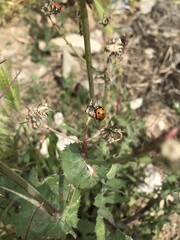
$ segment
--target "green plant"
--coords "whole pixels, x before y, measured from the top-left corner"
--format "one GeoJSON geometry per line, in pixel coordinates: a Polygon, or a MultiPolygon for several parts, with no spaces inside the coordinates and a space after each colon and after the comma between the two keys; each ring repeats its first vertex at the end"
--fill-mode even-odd
{"type": "MultiPolygon", "coordinates": [[[[21,239],[91,239],[104,240],[123,239],[127,240],[136,239],[151,239],[155,234],[157,238],[163,224],[169,223],[169,216],[178,211],[179,193],[179,174],[174,172],[166,176],[161,187],[148,194],[139,191],[139,185],[145,182],[146,174],[146,166],[155,159],[156,163],[163,161],[164,157],[158,156],[150,158],[149,153],[154,153],[160,149],[163,137],[150,142],[144,140],[144,125],[142,121],[136,118],[133,111],[129,108],[127,92],[118,83],[109,84],[110,75],[107,68],[113,61],[112,70],[116,71],[116,61],[120,59],[123,49],[129,39],[109,40],[107,49],[108,55],[103,77],[105,82],[104,105],[106,102],[106,110],[109,115],[105,121],[105,126],[98,122],[95,115],[93,104],[89,104],[85,112],[81,110],[89,98],[93,98],[93,103],[97,105],[94,95],[94,81],[93,74],[95,70],[92,64],[89,37],[88,18],[85,1],[79,1],[80,12],[83,28],[86,56],[84,60],[67,40],[58,25],[53,22],[50,15],[48,15],[52,25],[63,38],[71,49],[87,67],[89,87],[89,96],[83,97],[77,95],[72,96],[73,91],[71,87],[73,80],[73,75],[62,84],[60,98],[63,105],[62,110],[67,121],[66,126],[60,126],[58,130],[68,129],[68,134],[72,132],[79,138],[67,136],[64,132],[60,132],[50,126],[49,115],[54,111],[49,108],[46,101],[31,107],[27,107],[25,119],[20,114],[20,99],[18,82],[10,74],[11,66],[4,63],[0,66],[1,88],[2,93],[0,99],[5,101],[5,110],[9,107],[10,111],[6,111],[6,116],[1,116],[0,140],[1,144],[0,179],[0,213],[3,226],[10,224],[11,233],[4,227],[3,238],[7,239],[12,236],[21,239]],[[61,152],[58,148],[58,136],[74,141],[61,152]],[[46,157],[40,151],[42,139],[40,134],[46,137],[48,144],[46,157]],[[113,103],[119,96],[123,95],[123,101],[117,108],[113,108],[113,103]],[[9,119],[13,119],[13,109],[18,116],[11,126],[9,119]],[[119,43],[116,49],[112,48],[111,44],[119,43]],[[19,129],[15,127],[16,120],[20,124],[19,129]],[[43,132],[44,128],[49,131],[45,136],[43,132]],[[125,111],[119,115],[120,107],[125,111]],[[169,200],[168,195],[173,196],[173,200],[169,200]],[[72,119],[75,123],[71,127],[72,119]],[[78,115],[73,115],[76,110],[78,115]]],[[[36,82],[36,95],[41,95],[40,83],[36,82]]],[[[97,4],[96,8],[100,8],[101,12],[103,7],[97,4]]],[[[122,73],[116,72],[117,77],[122,73]]]]}

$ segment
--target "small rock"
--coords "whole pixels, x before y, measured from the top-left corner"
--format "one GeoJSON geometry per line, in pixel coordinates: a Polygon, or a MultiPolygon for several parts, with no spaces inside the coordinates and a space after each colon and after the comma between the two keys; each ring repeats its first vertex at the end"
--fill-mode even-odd
{"type": "Polygon", "coordinates": [[[148,14],[151,10],[154,5],[155,5],[156,1],[157,0],[150,0],[152,1],[146,0],[141,0],[140,5],[141,13],[146,14],[148,14]]]}
{"type": "Polygon", "coordinates": [[[38,41],[38,46],[41,51],[45,51],[46,45],[46,43],[45,42],[41,40],[42,41],[38,41]]]}
{"type": "Polygon", "coordinates": [[[130,108],[133,110],[139,109],[142,105],[143,103],[143,98],[138,98],[136,99],[131,101],[130,104],[130,108]]]}
{"type": "MultiPolygon", "coordinates": [[[[70,34],[66,36],[67,41],[77,50],[78,49],[80,49],[79,54],[83,55],[85,51],[84,48],[84,41],[83,37],[78,35],[79,34],[70,34]]],[[[91,39],[91,53],[93,54],[98,53],[100,52],[102,48],[101,44],[97,41],[93,39],[91,39]]],[[[60,37],[59,37],[51,40],[52,43],[56,45],[62,49],[64,49],[64,47],[68,47],[64,39],[60,37]]],[[[71,52],[73,51],[71,50],[70,50],[71,52]]],[[[70,49],[69,47],[68,49],[70,49]]]]}
{"type": "Polygon", "coordinates": [[[43,156],[48,157],[49,156],[48,147],[49,143],[49,139],[45,139],[42,143],[40,150],[40,152],[43,156]]]}
{"type": "Polygon", "coordinates": [[[54,117],[54,122],[57,127],[63,124],[64,122],[64,118],[62,113],[61,112],[57,112],[56,114],[55,112],[53,119],[54,117]]]}
{"type": "Polygon", "coordinates": [[[138,187],[138,191],[141,192],[151,193],[155,190],[154,189],[161,187],[162,183],[162,177],[161,175],[157,170],[152,164],[148,164],[144,171],[146,176],[144,180],[144,183],[139,185],[138,187]]]}

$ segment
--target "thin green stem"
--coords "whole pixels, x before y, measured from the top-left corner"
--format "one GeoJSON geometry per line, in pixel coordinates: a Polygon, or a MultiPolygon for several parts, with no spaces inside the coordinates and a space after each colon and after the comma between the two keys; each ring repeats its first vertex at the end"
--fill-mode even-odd
{"type": "Polygon", "coordinates": [[[94,98],[94,90],[93,73],[92,64],[91,53],[90,36],[89,28],[88,15],[86,5],[86,1],[84,0],[79,0],[80,12],[81,19],[82,23],[83,34],[84,40],[85,50],[85,54],[87,70],[89,85],[90,97],[93,98],[94,98]]]}
{"type": "Polygon", "coordinates": [[[104,85],[104,90],[103,103],[103,107],[105,107],[107,102],[108,92],[108,84],[106,79],[104,85]]]}
{"type": "Polygon", "coordinates": [[[59,25],[56,25],[53,21],[49,15],[49,18],[52,24],[61,37],[63,38],[67,45],[78,58],[84,63],[85,63],[85,59],[77,52],[73,46],[66,38],[64,34],[63,35],[58,26],[59,25]]]}
{"type": "Polygon", "coordinates": [[[117,157],[112,157],[111,159],[107,160],[100,159],[98,160],[86,159],[87,164],[96,165],[106,165],[119,164],[117,163],[121,164],[129,162],[133,162],[137,160],[139,158],[144,156],[148,154],[149,152],[154,151],[158,149],[161,143],[161,140],[159,139],[155,140],[157,141],[150,143],[148,143],[143,147],[144,148],[137,151],[135,151],[131,154],[117,157]]]}
{"type": "Polygon", "coordinates": [[[41,204],[42,204],[44,209],[45,209],[48,214],[52,215],[56,215],[58,214],[58,210],[52,205],[30,184],[20,176],[16,173],[13,171],[6,165],[1,161],[0,162],[0,172],[1,172],[6,176],[11,179],[11,180],[17,184],[29,194],[30,196],[41,204]]]}

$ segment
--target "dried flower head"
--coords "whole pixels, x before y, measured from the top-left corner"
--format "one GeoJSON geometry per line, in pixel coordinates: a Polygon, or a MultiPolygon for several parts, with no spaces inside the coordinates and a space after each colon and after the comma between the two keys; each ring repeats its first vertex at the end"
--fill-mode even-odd
{"type": "Polygon", "coordinates": [[[108,58],[114,57],[119,59],[120,58],[122,54],[125,50],[129,41],[129,39],[134,35],[131,33],[126,33],[117,38],[113,38],[108,41],[105,48],[105,51],[108,52],[109,56],[108,58]]]}
{"type": "Polygon", "coordinates": [[[110,143],[112,143],[117,142],[121,140],[123,136],[123,132],[124,133],[126,132],[120,129],[122,128],[120,128],[116,125],[112,119],[111,119],[108,124],[108,125],[102,128],[100,132],[101,132],[101,136],[105,139],[110,143]]]}
{"type": "Polygon", "coordinates": [[[22,122],[24,123],[27,123],[29,127],[30,124],[33,129],[37,129],[41,127],[42,125],[46,123],[48,114],[49,111],[53,111],[49,108],[48,107],[47,102],[45,100],[41,103],[43,104],[40,104],[36,107],[31,109],[28,107],[27,106],[28,112],[26,116],[26,121],[22,122]]]}
{"type": "Polygon", "coordinates": [[[109,53],[109,57],[110,56],[120,57],[122,53],[123,49],[123,41],[122,43],[121,38],[113,38],[109,40],[106,45],[105,50],[105,51],[109,53]]]}

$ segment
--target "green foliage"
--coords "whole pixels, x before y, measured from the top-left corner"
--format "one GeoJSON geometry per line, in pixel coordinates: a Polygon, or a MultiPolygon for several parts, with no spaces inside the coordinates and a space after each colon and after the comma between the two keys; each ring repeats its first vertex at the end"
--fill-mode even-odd
{"type": "MultiPolygon", "coordinates": [[[[129,107],[128,91],[115,81],[107,88],[110,94],[105,95],[107,117],[101,124],[94,119],[88,125],[85,111],[86,105],[89,100],[89,93],[85,88],[79,85],[74,86],[76,77],[73,72],[67,79],[59,79],[58,86],[60,90],[56,107],[62,112],[65,119],[65,124],[60,126],[60,130],[77,136],[82,142],[68,145],[62,152],[57,148],[58,138],[54,133],[46,133],[41,129],[30,131],[25,125],[15,130],[16,124],[14,120],[14,109],[19,119],[20,100],[19,87],[16,80],[5,94],[4,98],[9,105],[4,107],[6,113],[0,116],[0,161],[0,227],[2,222],[6,227],[10,225],[11,233],[7,231],[4,236],[0,234],[5,240],[14,239],[45,239],[114,240],[151,239],[159,234],[164,224],[170,224],[170,216],[175,213],[179,213],[179,203],[180,181],[179,174],[170,174],[164,178],[161,188],[151,193],[147,194],[139,191],[139,184],[143,184],[147,174],[146,165],[152,161],[147,152],[143,152],[139,155],[137,154],[143,147],[146,142],[143,134],[144,126],[143,122],[138,119],[135,114],[129,107]],[[123,133],[121,140],[110,144],[101,134],[95,139],[91,137],[101,132],[103,127],[108,125],[110,118],[114,122],[117,129],[122,129],[123,133]],[[44,138],[48,139],[47,156],[43,156],[40,151],[44,138]],[[88,141],[83,141],[86,130],[88,134],[88,141]],[[9,166],[9,171],[5,171],[2,165],[9,166]],[[114,102],[118,105],[116,113],[114,102]],[[92,162],[90,166],[87,161],[92,162]],[[122,97],[121,102],[118,96],[122,97]]],[[[55,49],[50,42],[51,38],[57,35],[56,30],[45,22],[42,16],[43,23],[40,27],[36,20],[26,17],[26,21],[30,26],[30,34],[34,41],[31,53],[33,61],[39,63],[46,63],[51,51],[55,49]],[[45,50],[39,49],[38,41],[42,39],[45,43],[45,50]]],[[[0,88],[2,93],[7,89],[13,79],[10,62],[0,64],[0,88]]],[[[37,97],[41,98],[44,93],[38,78],[34,75],[32,79],[35,90],[25,97],[27,101],[37,97]]],[[[111,5],[111,1],[95,1],[95,8],[101,20],[106,8],[111,5]]],[[[122,74],[122,69],[114,63],[113,68],[118,77],[122,74]]],[[[56,16],[60,22],[62,16],[64,23],[68,15],[56,16]]],[[[175,102],[174,108],[179,115],[179,104],[175,102]]],[[[32,11],[36,4],[27,6],[28,11],[32,11]]],[[[111,35],[113,30],[110,26],[105,29],[111,35]]],[[[91,57],[90,53],[86,52],[85,55],[91,57]]],[[[128,1],[132,6],[134,1],[128,1]]]]}
{"type": "Polygon", "coordinates": [[[4,157],[13,157],[15,155],[15,151],[16,151],[14,147],[13,148],[14,142],[14,133],[10,127],[11,125],[11,119],[5,116],[0,115],[0,160],[4,159],[4,157]]]}
{"type": "Polygon", "coordinates": [[[16,80],[10,87],[10,85],[13,80],[11,67],[11,63],[10,62],[6,62],[1,65],[0,66],[0,79],[1,79],[0,83],[0,87],[1,93],[7,90],[8,89],[8,90],[4,96],[4,97],[9,104],[12,109],[16,111],[19,111],[20,103],[20,93],[19,86],[16,80]],[[7,88],[9,87],[9,89],[7,88]]]}
{"type": "Polygon", "coordinates": [[[98,178],[95,174],[91,173],[87,166],[87,165],[83,158],[81,157],[80,150],[79,146],[76,144],[71,144],[63,151],[61,155],[62,167],[64,174],[68,180],[70,184],[72,184],[81,189],[86,189],[91,188],[98,182],[98,178]]]}

